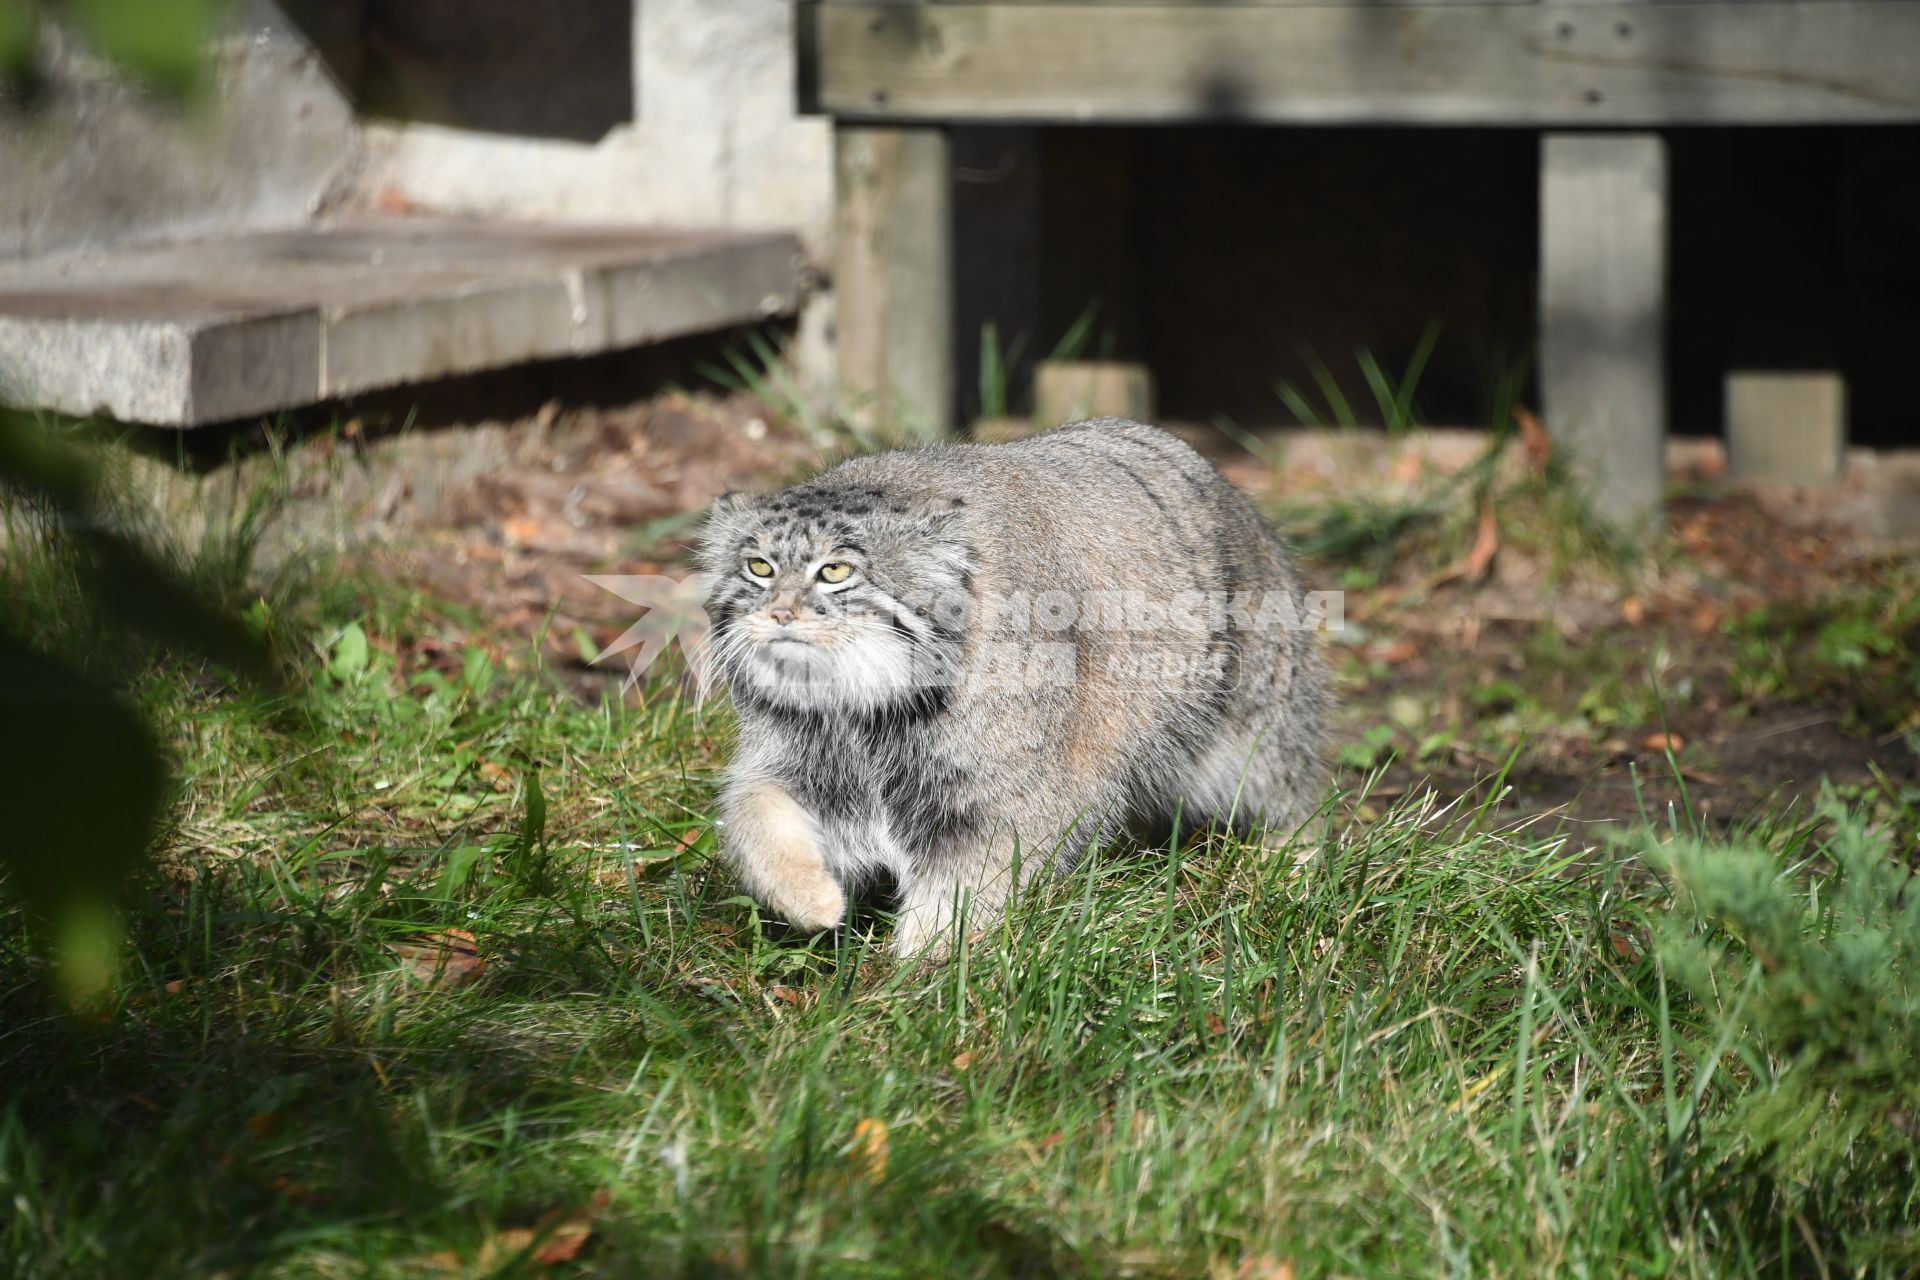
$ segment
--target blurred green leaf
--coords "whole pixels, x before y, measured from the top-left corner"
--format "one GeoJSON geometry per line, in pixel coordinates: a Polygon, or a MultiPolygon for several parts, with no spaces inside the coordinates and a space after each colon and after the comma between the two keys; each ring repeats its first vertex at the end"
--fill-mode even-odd
{"type": "Polygon", "coordinates": [[[557,881],[553,873],[551,854],[547,844],[547,805],[538,769],[528,771],[523,781],[525,808],[517,840],[503,862],[507,873],[529,892],[539,896],[549,896],[556,891],[557,881]]]}
{"type": "Polygon", "coordinates": [[[91,895],[68,906],[55,921],[54,953],[58,986],[69,1008],[99,1012],[115,987],[123,935],[121,917],[104,901],[91,895]]]}
{"type": "Polygon", "coordinates": [[[142,719],[110,688],[0,631],[0,803],[7,817],[0,839],[0,879],[54,942],[62,986],[75,995],[94,995],[109,972],[100,957],[113,951],[111,919],[117,891],[146,855],[167,785],[158,747],[142,719]]]}
{"type": "Polygon", "coordinates": [[[37,14],[34,8],[23,0],[0,0],[0,78],[16,77],[28,71],[34,46],[37,14]]]}
{"type": "Polygon", "coordinates": [[[96,499],[97,474],[80,451],[61,443],[50,430],[20,415],[0,413],[0,498],[10,493],[40,507],[78,554],[76,566],[89,603],[110,623],[130,634],[180,646],[262,683],[272,684],[277,676],[266,644],[238,618],[215,607],[165,563],[116,528],[96,499]]]}
{"type": "Polygon", "coordinates": [[[483,846],[470,844],[455,847],[448,852],[446,865],[436,887],[436,891],[442,898],[451,898],[462,889],[473,876],[486,852],[483,846]]]}
{"type": "Polygon", "coordinates": [[[1866,618],[1841,618],[1829,623],[1820,631],[1815,644],[1815,656],[1818,661],[1843,669],[1865,668],[1872,657],[1890,654],[1895,647],[1893,637],[1880,629],[1874,620],[1866,618]]]}
{"type": "Polygon", "coordinates": [[[461,681],[468,691],[475,696],[484,695],[493,683],[495,671],[492,660],[486,651],[476,646],[470,646],[464,651],[461,681]]]}
{"type": "Polygon", "coordinates": [[[203,69],[205,44],[214,34],[228,7],[227,0],[68,0],[65,7],[73,14],[92,47],[105,59],[164,90],[181,94],[197,86],[203,69]]]}
{"type": "Polygon", "coordinates": [[[336,679],[346,684],[366,672],[369,656],[369,644],[364,629],[355,621],[343,628],[333,641],[329,649],[328,672],[336,679]]]}
{"type": "Polygon", "coordinates": [[[1395,753],[1396,730],[1390,725],[1375,725],[1364,732],[1359,741],[1350,742],[1341,747],[1337,755],[1337,763],[1342,767],[1363,771],[1370,770],[1385,762],[1395,753]]]}
{"type": "MultiPolygon", "coordinates": [[[[113,645],[82,655],[48,652],[48,636],[29,594],[0,618],[0,809],[8,818],[0,834],[0,885],[29,911],[57,966],[56,978],[72,1003],[89,1004],[110,988],[118,946],[115,906],[123,886],[145,860],[167,788],[167,771],[158,744],[141,715],[117,687],[113,645]]],[[[59,559],[81,616],[74,625],[96,627],[112,639],[141,638],[273,684],[273,669],[267,644],[124,531],[101,496],[98,478],[85,453],[66,444],[53,429],[19,415],[0,412],[0,500],[8,509],[7,537],[43,541],[59,559]]]]}

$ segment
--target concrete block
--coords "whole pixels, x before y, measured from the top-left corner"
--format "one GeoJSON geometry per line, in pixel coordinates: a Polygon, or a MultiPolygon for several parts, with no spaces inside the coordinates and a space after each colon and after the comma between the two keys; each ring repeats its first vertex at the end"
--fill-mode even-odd
{"type": "Polygon", "coordinates": [[[1789,372],[1731,371],[1725,379],[1725,429],[1730,472],[1735,478],[1782,484],[1830,485],[1840,478],[1846,447],[1846,387],[1841,374],[1827,371],[1789,372]]]}
{"type": "Polygon", "coordinates": [[[975,419],[969,430],[970,438],[976,443],[1004,443],[1033,434],[1037,429],[1033,420],[1021,417],[993,417],[975,419]]]}
{"type": "Polygon", "coordinates": [[[1099,417],[1119,417],[1150,422],[1155,409],[1151,373],[1144,365],[1114,361],[1075,361],[1040,361],[1035,370],[1035,420],[1044,427],[1099,417]]]}
{"type": "Polygon", "coordinates": [[[573,310],[565,284],[558,279],[503,283],[494,287],[466,289],[453,296],[429,296],[363,305],[335,306],[324,313],[326,339],[318,395],[323,399],[575,353],[573,310]]]}
{"type": "Polygon", "coordinates": [[[675,335],[792,313],[799,305],[799,283],[803,267],[797,244],[786,236],[737,241],[720,246],[690,245],[650,261],[606,266],[596,276],[607,329],[599,341],[613,349],[656,341],[675,335]]]}
{"type": "Polygon", "coordinates": [[[77,415],[99,414],[139,422],[172,412],[172,406],[190,398],[191,366],[189,330],[184,327],[141,323],[137,320],[97,321],[67,317],[0,313],[0,405],[62,408],[77,415]],[[140,369],[139,378],[127,378],[123,370],[140,369]]]}
{"type": "Polygon", "coordinates": [[[423,218],[357,222],[107,253],[0,264],[0,402],[179,427],[231,420],[355,393],[548,358],[601,352],[755,321],[796,309],[802,263],[799,243],[792,235],[506,224],[423,218]]]}

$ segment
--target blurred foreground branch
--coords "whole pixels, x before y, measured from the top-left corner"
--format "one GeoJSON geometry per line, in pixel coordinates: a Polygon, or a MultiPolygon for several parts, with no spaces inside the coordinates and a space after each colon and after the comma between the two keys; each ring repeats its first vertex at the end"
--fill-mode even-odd
{"type": "Polygon", "coordinates": [[[51,22],[77,33],[93,53],[125,72],[168,94],[184,95],[198,86],[204,67],[204,48],[230,7],[230,0],[0,0],[0,86],[33,82],[42,24],[51,22]]]}
{"type": "Polygon", "coordinates": [[[267,645],[143,543],[105,506],[98,470],[84,453],[53,430],[21,415],[0,412],[0,683],[0,890],[16,897],[28,910],[71,998],[82,1002],[107,989],[118,944],[114,903],[149,851],[167,788],[166,767],[157,742],[123,686],[122,674],[138,666],[114,660],[142,642],[174,657],[207,662],[256,687],[277,683],[267,645]],[[61,645],[60,614],[70,604],[95,646],[61,645]],[[35,556],[57,565],[58,592],[27,566],[35,556]]]}

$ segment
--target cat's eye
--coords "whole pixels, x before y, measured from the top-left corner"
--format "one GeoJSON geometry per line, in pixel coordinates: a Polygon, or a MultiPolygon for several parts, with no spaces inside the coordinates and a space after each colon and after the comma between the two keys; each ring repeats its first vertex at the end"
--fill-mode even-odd
{"type": "Polygon", "coordinates": [[[818,571],[818,577],[824,582],[831,584],[837,584],[845,581],[852,574],[852,564],[842,561],[823,564],[818,571]]]}
{"type": "Polygon", "coordinates": [[[770,562],[761,558],[752,558],[745,563],[749,573],[756,578],[771,578],[774,574],[774,568],[770,562]]]}

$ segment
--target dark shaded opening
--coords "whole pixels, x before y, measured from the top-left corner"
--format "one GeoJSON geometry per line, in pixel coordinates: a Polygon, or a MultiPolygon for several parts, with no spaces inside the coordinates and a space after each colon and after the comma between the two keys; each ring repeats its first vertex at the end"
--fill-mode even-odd
{"type": "Polygon", "coordinates": [[[1724,415],[1724,374],[1729,370],[1837,370],[1846,379],[1852,443],[1883,447],[1920,445],[1920,394],[1914,391],[1910,365],[1920,347],[1920,127],[1679,130],[1670,135],[1672,223],[1669,325],[1670,396],[1675,430],[1717,434],[1724,415]]]}
{"type": "Polygon", "coordinates": [[[631,0],[568,0],[555,4],[535,4],[520,0],[273,0],[316,49],[358,110],[366,114],[429,122],[475,130],[594,142],[635,115],[631,0]]]}
{"type": "Polygon", "coordinates": [[[1329,373],[1360,422],[1379,418],[1358,358],[1364,350],[1392,377],[1405,369],[1430,324],[1441,334],[1420,386],[1419,407],[1435,423],[1481,423],[1496,373],[1524,368],[1532,347],[1537,147],[1532,133],[1502,130],[1316,130],[1203,125],[1189,128],[961,129],[956,138],[960,379],[966,412],[976,411],[980,325],[992,321],[1004,347],[1019,343],[1015,403],[1027,404],[1032,359],[1045,357],[1089,314],[1082,356],[1145,361],[1154,372],[1162,418],[1206,422],[1222,415],[1249,426],[1293,421],[1274,386],[1282,378],[1299,386],[1329,419],[1335,416],[1315,372],[1329,373]]]}
{"type": "MultiPolygon", "coordinates": [[[[1294,421],[1273,386],[1281,377],[1300,387],[1323,417],[1333,414],[1314,372],[1323,367],[1361,423],[1381,418],[1356,356],[1363,349],[1397,377],[1432,323],[1441,332],[1416,400],[1426,421],[1483,426],[1495,379],[1518,371],[1531,402],[1538,261],[1538,133],[1519,129],[1312,129],[1209,126],[1147,128],[960,128],[955,131],[958,366],[963,416],[980,412],[981,326],[994,324],[1014,410],[1030,407],[1031,362],[1046,355],[1091,307],[1094,318],[1082,355],[1144,361],[1155,374],[1162,419],[1206,422],[1221,414],[1250,427],[1294,421]]],[[[1852,441],[1880,447],[1920,444],[1920,399],[1907,386],[1906,363],[1920,344],[1920,127],[1680,129],[1670,132],[1669,415],[1675,435],[1717,435],[1722,429],[1724,376],[1732,369],[1835,369],[1847,379],[1852,441]]]]}

